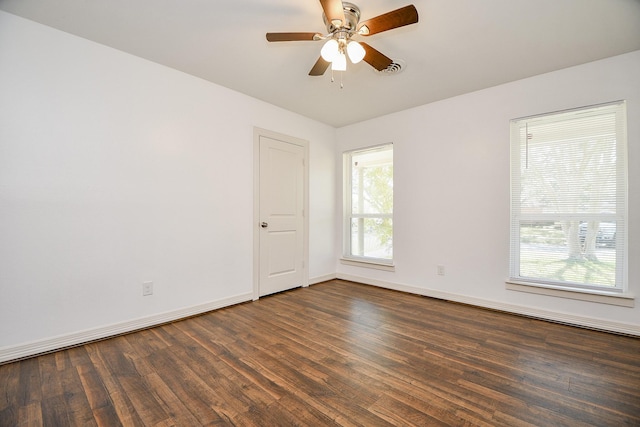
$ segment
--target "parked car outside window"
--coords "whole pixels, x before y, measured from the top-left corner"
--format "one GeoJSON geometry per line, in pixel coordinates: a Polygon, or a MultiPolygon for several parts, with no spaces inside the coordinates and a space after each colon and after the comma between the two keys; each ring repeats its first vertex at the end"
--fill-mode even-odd
{"type": "MultiPolygon", "coordinates": [[[[598,246],[615,247],[616,239],[616,222],[600,222],[596,236],[596,245],[598,246]]],[[[581,243],[584,244],[587,235],[588,223],[586,222],[581,222],[579,226],[579,235],[581,243]]]]}

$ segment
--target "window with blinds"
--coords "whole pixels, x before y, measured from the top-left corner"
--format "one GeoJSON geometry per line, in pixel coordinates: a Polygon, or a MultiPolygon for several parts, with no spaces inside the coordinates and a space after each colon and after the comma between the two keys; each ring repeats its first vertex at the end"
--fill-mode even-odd
{"type": "Polygon", "coordinates": [[[513,120],[511,122],[511,218],[510,281],[588,291],[623,292],[626,285],[626,221],[627,203],[626,118],[625,102],[614,103],[513,120]]]}
{"type": "Polygon", "coordinates": [[[344,153],[345,171],[345,244],[344,257],[349,259],[391,264],[393,257],[393,145],[390,144],[371,148],[344,153]]]}

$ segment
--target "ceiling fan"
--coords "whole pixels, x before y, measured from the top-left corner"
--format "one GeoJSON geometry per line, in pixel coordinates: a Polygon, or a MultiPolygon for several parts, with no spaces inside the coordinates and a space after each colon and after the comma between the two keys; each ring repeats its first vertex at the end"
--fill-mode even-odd
{"type": "Polygon", "coordinates": [[[356,5],[338,0],[320,0],[323,10],[323,19],[328,33],[324,34],[313,32],[296,32],[266,33],[266,39],[270,42],[299,41],[314,41],[327,40],[321,51],[321,55],[308,74],[312,76],[322,76],[331,64],[332,70],[341,71],[346,70],[347,55],[353,64],[363,60],[379,71],[383,71],[393,63],[392,59],[365,43],[352,40],[353,36],[369,36],[389,30],[416,23],[418,22],[418,14],[414,5],[406,6],[364,21],[360,23],[360,10],[356,5]]]}

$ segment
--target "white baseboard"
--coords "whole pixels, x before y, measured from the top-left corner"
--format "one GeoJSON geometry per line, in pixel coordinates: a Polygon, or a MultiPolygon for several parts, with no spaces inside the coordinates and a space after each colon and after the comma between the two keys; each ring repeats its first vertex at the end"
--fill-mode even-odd
{"type": "Polygon", "coordinates": [[[631,324],[610,321],[602,319],[579,316],[558,312],[544,310],[489,300],[407,285],[367,278],[348,274],[338,273],[336,278],[399,291],[472,305],[551,321],[586,328],[629,335],[640,336],[640,326],[631,324]]]}
{"type": "MultiPolygon", "coordinates": [[[[253,293],[246,293],[223,299],[133,320],[22,344],[0,348],[0,363],[3,363],[54,351],[151,327],[240,303],[253,300],[253,293]]],[[[396,283],[372,279],[354,275],[339,273],[314,277],[309,279],[310,285],[328,281],[336,278],[399,291],[472,305],[586,328],[636,336],[640,336],[640,327],[636,325],[543,310],[511,304],[396,283]]]]}
{"type": "Polygon", "coordinates": [[[252,300],[253,293],[246,293],[223,299],[141,318],[96,328],[13,346],[0,348],[0,363],[16,360],[62,349],[135,331],[200,314],[210,311],[240,303],[252,300]]]}
{"type": "Polygon", "coordinates": [[[335,273],[331,273],[333,274],[328,274],[311,278],[309,278],[309,285],[311,285],[316,284],[335,279],[337,277],[335,273]]]}

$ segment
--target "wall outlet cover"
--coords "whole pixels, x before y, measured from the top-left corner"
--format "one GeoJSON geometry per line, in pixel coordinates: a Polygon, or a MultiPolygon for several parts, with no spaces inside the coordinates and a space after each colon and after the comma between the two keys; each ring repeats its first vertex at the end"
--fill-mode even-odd
{"type": "Polygon", "coordinates": [[[142,285],[143,292],[143,296],[149,296],[153,294],[153,282],[144,282],[142,285]]]}

